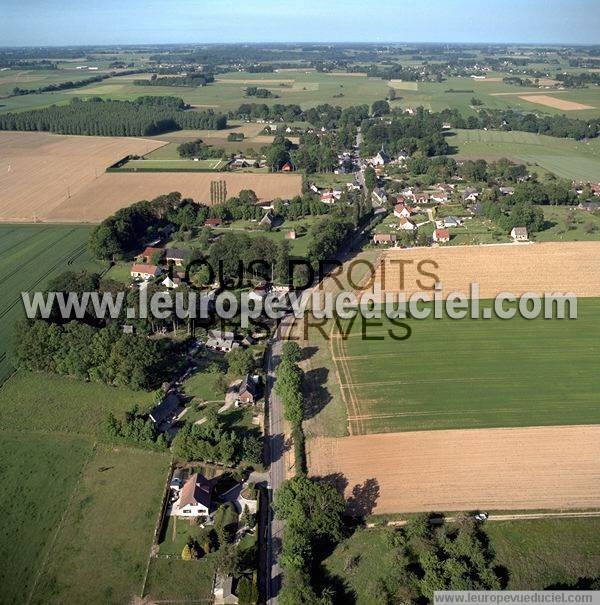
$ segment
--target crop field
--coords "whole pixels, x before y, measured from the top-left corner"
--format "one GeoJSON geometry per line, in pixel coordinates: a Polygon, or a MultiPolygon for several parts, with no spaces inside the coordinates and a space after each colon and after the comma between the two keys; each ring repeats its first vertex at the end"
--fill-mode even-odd
{"type": "Polygon", "coordinates": [[[532,103],[541,105],[566,111],[573,111],[590,109],[594,109],[594,107],[548,95],[525,95],[518,97],[521,99],[532,103]]]}
{"type": "Polygon", "coordinates": [[[458,158],[469,159],[483,158],[491,161],[504,157],[533,166],[538,166],[561,177],[575,180],[592,181],[600,181],[600,141],[596,139],[585,141],[578,141],[529,133],[473,130],[457,130],[455,136],[448,136],[448,143],[456,148],[458,158]]]}
{"type": "MultiPolygon", "coordinates": [[[[94,185],[106,178],[105,169],[127,155],[142,155],[162,146],[164,142],[139,138],[68,136],[32,132],[0,132],[0,221],[33,222],[40,220],[52,220],[56,210],[81,192],[93,190],[94,185]]],[[[93,198],[86,203],[79,197],[79,215],[73,221],[89,222],[93,213],[87,214],[88,205],[95,205],[97,200],[93,198]]]]}
{"type": "MultiPolygon", "coordinates": [[[[490,319],[403,319],[406,328],[395,325],[387,318],[366,327],[359,318],[352,326],[348,321],[333,331],[330,345],[348,414],[349,434],[439,429],[600,423],[600,411],[595,394],[600,387],[600,378],[594,368],[594,357],[598,350],[595,336],[600,325],[600,299],[578,299],[576,319],[532,320],[516,317],[510,320],[490,319]],[[405,341],[394,340],[389,333],[401,337],[411,334],[405,341]]],[[[482,310],[489,305],[481,300],[482,310]]]]}
{"type": "Polygon", "coordinates": [[[99,222],[120,208],[128,206],[137,201],[151,199],[159,195],[175,191],[180,192],[183,196],[205,204],[211,205],[210,189],[213,181],[226,181],[227,197],[237,196],[242,189],[254,190],[260,200],[272,200],[276,198],[289,199],[301,194],[302,175],[298,174],[250,174],[225,172],[197,173],[124,173],[112,172],[104,175],[70,198],[58,207],[48,216],[48,220],[64,222],[82,221],[84,216],[86,222],[99,222]]]}
{"type": "MultiPolygon", "coordinates": [[[[600,507],[600,486],[597,479],[600,468],[600,425],[588,426],[512,428],[416,432],[372,435],[359,435],[342,438],[319,437],[308,441],[308,467],[311,475],[324,477],[337,474],[343,479],[345,496],[349,499],[352,495],[371,483],[373,493],[372,512],[376,514],[466,510],[492,510],[583,509],[600,507]]],[[[361,499],[355,505],[351,499],[348,505],[350,513],[360,513],[361,499]]]]}
{"type": "Polygon", "coordinates": [[[4,603],[42,603],[87,602],[91,603],[124,602],[140,590],[169,461],[168,455],[104,445],[103,422],[108,409],[119,416],[139,403],[143,410],[151,404],[152,395],[49,375],[18,372],[0,389],[0,476],[3,486],[0,508],[3,518],[0,546],[0,576],[4,603]],[[10,547],[10,557],[3,551],[10,547]]]}
{"type": "Polygon", "coordinates": [[[220,159],[207,159],[201,160],[179,159],[154,159],[146,158],[141,160],[131,160],[122,167],[122,171],[132,171],[136,172],[151,171],[180,171],[184,172],[189,171],[217,171],[223,168],[227,165],[227,161],[220,159]]]}
{"type": "Polygon", "coordinates": [[[102,265],[92,259],[87,249],[87,242],[91,227],[84,226],[32,225],[18,225],[0,224],[0,384],[12,371],[11,360],[13,325],[25,315],[20,292],[31,292],[42,289],[50,279],[67,270],[80,270],[84,268],[100,272],[102,265]]]}
{"type": "MultiPolygon", "coordinates": [[[[489,548],[495,555],[493,564],[506,570],[507,590],[541,590],[557,584],[574,585],[579,579],[596,577],[600,566],[600,533],[597,519],[578,518],[574,519],[545,519],[526,521],[507,521],[486,523],[482,529],[489,540],[489,548]]],[[[340,543],[324,563],[326,570],[339,581],[355,605],[377,605],[379,601],[377,596],[378,579],[393,577],[398,565],[389,546],[389,529],[363,529],[355,531],[349,538],[340,543]],[[354,559],[359,562],[349,570],[346,563],[354,559]]]]}

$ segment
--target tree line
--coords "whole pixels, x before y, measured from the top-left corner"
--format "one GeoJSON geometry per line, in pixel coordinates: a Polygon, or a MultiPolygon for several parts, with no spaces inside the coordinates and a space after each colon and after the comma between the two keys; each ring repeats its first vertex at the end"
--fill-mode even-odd
{"type": "Polygon", "coordinates": [[[49,92],[53,92],[70,89],[79,88],[96,83],[101,82],[113,76],[115,74],[102,74],[80,80],[63,82],[50,84],[33,89],[24,89],[17,86],[12,90],[12,96],[18,96],[32,94],[39,94],[49,92]]]}
{"type": "Polygon", "coordinates": [[[142,79],[134,80],[134,85],[141,86],[164,86],[187,87],[196,87],[205,86],[214,82],[214,75],[207,73],[197,73],[193,72],[182,76],[178,75],[160,77],[154,74],[148,79],[142,79]]]}
{"type": "Polygon", "coordinates": [[[227,124],[226,116],[215,113],[211,110],[199,112],[187,109],[182,99],[171,97],[152,97],[146,96],[130,101],[103,100],[97,96],[86,101],[75,98],[68,105],[56,106],[16,113],[8,113],[0,115],[0,130],[39,131],[46,131],[63,134],[113,136],[149,136],[180,129],[206,129],[217,130],[225,128],[227,124]]]}

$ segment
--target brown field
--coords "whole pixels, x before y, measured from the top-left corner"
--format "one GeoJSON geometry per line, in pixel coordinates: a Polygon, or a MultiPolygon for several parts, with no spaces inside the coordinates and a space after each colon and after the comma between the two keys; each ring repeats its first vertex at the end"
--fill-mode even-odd
{"type": "Polygon", "coordinates": [[[562,110],[568,111],[581,110],[594,109],[594,107],[580,103],[559,99],[546,95],[523,95],[518,98],[529,102],[562,110]]]}
{"type": "Polygon", "coordinates": [[[163,141],[137,138],[67,136],[33,132],[0,132],[0,221],[23,221],[46,220],[63,203],[83,191],[88,190],[105,177],[104,169],[128,154],[145,154],[164,145],[163,141]]]}
{"type": "Polygon", "coordinates": [[[128,154],[144,155],[164,145],[166,141],[140,138],[66,136],[46,133],[12,132],[0,132],[0,221],[15,222],[49,221],[54,222],[98,222],[118,209],[139,200],[148,199],[173,191],[180,191],[184,197],[190,197],[200,202],[210,203],[210,181],[223,179],[227,181],[227,192],[231,197],[243,189],[254,189],[260,199],[289,198],[301,193],[301,175],[209,173],[104,173],[107,167],[128,154]]]}
{"type": "Polygon", "coordinates": [[[380,513],[435,511],[591,508],[600,506],[600,425],[584,426],[462,430],[378,434],[338,438],[318,437],[308,442],[309,472],[314,476],[341,475],[336,482],[343,485],[346,497],[363,494],[349,501],[349,509],[356,513],[372,512],[355,503],[375,499],[373,512],[380,513]],[[379,492],[375,497],[365,498],[365,493],[379,492]]]}
{"type": "Polygon", "coordinates": [[[273,85],[286,84],[291,85],[296,81],[293,79],[245,79],[223,78],[216,78],[216,82],[228,83],[232,84],[255,85],[273,85]]]}
{"type": "Polygon", "coordinates": [[[413,82],[398,80],[390,80],[388,83],[389,86],[397,90],[401,90],[418,91],[418,82],[413,82]]]}
{"type": "Polygon", "coordinates": [[[479,283],[479,298],[493,298],[500,292],[507,290],[518,296],[526,292],[544,293],[550,291],[572,292],[579,296],[600,296],[600,273],[597,262],[600,252],[600,242],[560,242],[562,243],[510,244],[500,245],[402,249],[387,251],[377,265],[374,281],[369,273],[365,279],[373,283],[360,285],[371,290],[375,284],[381,284],[382,292],[397,292],[404,290],[409,297],[414,292],[430,290],[437,279],[419,274],[417,267],[420,262],[422,270],[436,275],[443,288],[444,297],[452,291],[459,291],[469,295],[471,282],[479,283]],[[399,261],[405,261],[403,277],[399,261]]]}
{"type": "Polygon", "coordinates": [[[253,189],[260,200],[271,200],[279,197],[286,199],[301,194],[302,175],[234,173],[210,172],[212,173],[108,173],[103,175],[45,215],[46,220],[56,222],[99,222],[120,208],[125,207],[139,200],[149,200],[159,195],[175,191],[198,202],[210,204],[210,185],[212,181],[223,180],[227,181],[227,193],[229,197],[237,195],[242,189],[253,189]]]}

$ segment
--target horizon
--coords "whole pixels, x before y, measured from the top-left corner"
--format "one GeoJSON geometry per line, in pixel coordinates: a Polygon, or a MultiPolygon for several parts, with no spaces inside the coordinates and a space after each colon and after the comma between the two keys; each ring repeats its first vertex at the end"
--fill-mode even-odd
{"type": "Polygon", "coordinates": [[[484,6],[476,0],[455,0],[449,3],[438,0],[408,1],[399,6],[391,0],[382,0],[373,11],[357,0],[332,0],[323,4],[310,0],[301,7],[283,7],[273,0],[241,5],[231,0],[208,0],[200,5],[195,0],[181,0],[175,5],[159,0],[132,0],[125,6],[115,0],[90,0],[74,6],[59,1],[48,4],[42,0],[6,0],[0,34],[4,48],[85,46],[205,44],[349,44],[476,44],[584,46],[599,44],[600,12],[593,0],[576,0],[568,5],[562,0],[532,0],[524,6],[517,0],[493,1],[484,6]]]}

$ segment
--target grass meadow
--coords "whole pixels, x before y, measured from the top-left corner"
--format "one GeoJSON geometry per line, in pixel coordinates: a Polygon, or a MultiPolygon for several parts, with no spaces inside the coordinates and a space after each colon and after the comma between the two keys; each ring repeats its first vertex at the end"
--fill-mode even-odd
{"type": "Polygon", "coordinates": [[[87,248],[87,241],[92,227],[74,225],[70,226],[37,224],[27,225],[1,224],[0,229],[0,384],[13,371],[11,363],[13,331],[13,327],[16,321],[25,316],[21,296],[22,290],[31,292],[45,288],[48,280],[67,270],[75,271],[85,269],[99,271],[103,268],[101,264],[91,258],[87,248]]]}
{"type": "Polygon", "coordinates": [[[6,603],[50,603],[81,602],[92,603],[125,602],[140,592],[170,459],[169,455],[121,447],[113,447],[103,443],[102,421],[108,409],[119,415],[139,403],[142,408],[150,405],[150,395],[48,375],[17,372],[0,389],[0,477],[3,485],[0,508],[3,517],[0,553],[0,578],[6,603]]]}
{"type": "Polygon", "coordinates": [[[571,208],[566,206],[541,206],[547,226],[541,231],[535,234],[535,241],[595,241],[599,239],[600,235],[600,215],[575,208],[571,208]]]}
{"type": "MultiPolygon", "coordinates": [[[[406,329],[394,326],[388,319],[374,320],[364,328],[359,317],[351,327],[348,321],[340,323],[346,337],[337,336],[318,348],[329,346],[335,362],[322,370],[328,375],[319,388],[326,392],[328,384],[339,374],[342,396],[354,434],[422,430],[600,423],[600,412],[595,395],[600,387],[600,379],[594,367],[598,348],[596,335],[600,326],[600,299],[578,299],[578,318],[574,320],[527,320],[517,317],[507,321],[494,318],[488,320],[410,319],[402,321],[413,330],[408,339],[401,341],[389,337],[389,329],[399,337],[406,335],[406,329]]],[[[319,414],[320,421],[312,417],[308,424],[309,434],[313,432],[337,435],[339,424],[339,414],[319,414]]],[[[340,410],[331,393],[325,405],[340,410]]]]}
{"type": "MultiPolygon", "coordinates": [[[[506,574],[506,588],[510,590],[528,590],[543,589],[556,585],[573,585],[580,579],[597,577],[600,564],[600,535],[597,519],[592,518],[548,519],[516,521],[489,522],[483,527],[495,556],[494,565],[504,569],[506,574]]],[[[392,529],[363,529],[357,531],[349,538],[340,543],[324,564],[325,571],[339,580],[349,596],[350,602],[360,605],[375,605],[381,601],[377,593],[378,579],[391,577],[398,566],[387,543],[387,535],[392,529]],[[358,562],[348,571],[346,563],[351,559],[358,562]]]]}

